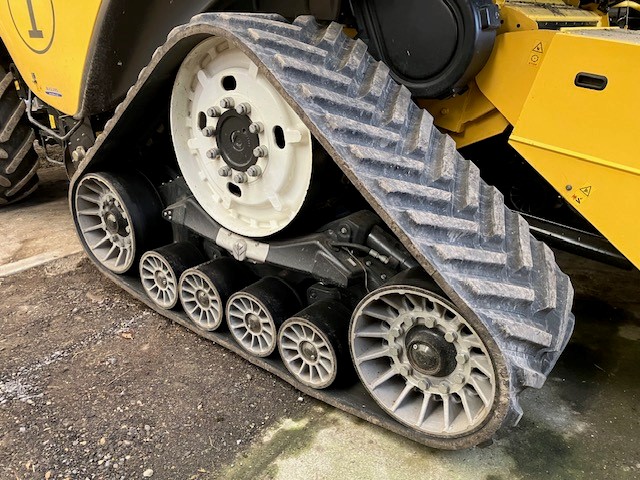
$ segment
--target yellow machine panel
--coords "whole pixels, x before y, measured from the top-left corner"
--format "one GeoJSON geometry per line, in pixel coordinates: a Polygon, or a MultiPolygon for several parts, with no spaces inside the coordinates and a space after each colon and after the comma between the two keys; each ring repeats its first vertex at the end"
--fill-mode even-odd
{"type": "Polygon", "coordinates": [[[640,104],[637,82],[640,77],[640,35],[622,30],[576,30],[558,33],[551,43],[511,136],[511,143],[562,195],[569,203],[585,217],[623,253],[635,266],[640,266],[640,224],[635,220],[640,206],[640,164],[636,105],[640,104]],[[616,119],[613,124],[603,119],[616,119]]]}
{"type": "Polygon", "coordinates": [[[90,55],[90,47],[93,30],[102,0],[7,0],[0,3],[0,34],[12,58],[30,89],[41,99],[62,112],[72,115],[78,112],[87,56],[90,55]],[[69,7],[69,3],[74,3],[73,9],[69,7]]]}

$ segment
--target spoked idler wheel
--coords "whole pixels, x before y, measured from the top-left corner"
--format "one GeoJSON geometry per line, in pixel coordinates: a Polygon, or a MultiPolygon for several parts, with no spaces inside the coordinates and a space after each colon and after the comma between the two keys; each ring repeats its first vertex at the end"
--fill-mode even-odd
{"type": "Polygon", "coordinates": [[[348,348],[348,328],[350,316],[350,311],[341,304],[334,301],[323,300],[311,305],[286,321],[279,330],[278,339],[278,345],[281,357],[287,369],[299,382],[316,389],[323,389],[333,385],[337,378],[349,378],[352,371],[348,348]]]}
{"type": "Polygon", "coordinates": [[[449,448],[475,445],[480,441],[489,439],[502,423],[508,410],[508,380],[497,375],[497,371],[505,372],[503,360],[489,334],[474,326],[460,314],[450,302],[432,291],[418,286],[397,284],[382,287],[364,298],[353,314],[349,335],[352,359],[357,372],[365,387],[380,406],[395,419],[432,437],[451,441],[449,448]]]}
{"type": "Polygon", "coordinates": [[[280,232],[293,222],[305,204],[310,190],[314,158],[310,131],[251,59],[237,47],[223,38],[214,37],[204,41],[187,56],[178,72],[171,97],[171,131],[179,167],[194,196],[209,215],[226,228],[240,235],[251,237],[266,237],[280,232]]]}
{"type": "Polygon", "coordinates": [[[74,209],[76,224],[80,236],[91,255],[103,266],[117,274],[127,273],[145,250],[155,247],[158,241],[163,241],[166,228],[161,219],[162,204],[156,192],[151,185],[144,177],[134,174],[89,173],[80,180],[74,194],[74,209]]]}
{"type": "Polygon", "coordinates": [[[143,288],[151,300],[158,306],[164,309],[172,309],[177,305],[179,296],[178,283],[181,275],[188,269],[203,262],[205,259],[198,249],[188,242],[182,242],[165,246],[145,253],[140,260],[139,270],[143,288]]]}
{"type": "Polygon", "coordinates": [[[195,324],[206,331],[214,331],[222,327],[225,314],[225,305],[232,294],[245,287],[254,281],[253,273],[241,263],[231,258],[222,258],[186,270],[179,279],[179,293],[181,302],[186,313],[195,324]]]}
{"type": "Polygon", "coordinates": [[[260,357],[268,357],[274,352],[277,346],[277,339],[278,329],[287,318],[300,309],[300,301],[295,292],[286,282],[276,277],[266,277],[233,295],[227,303],[226,314],[229,328],[233,336],[241,347],[253,355],[260,357]]]}

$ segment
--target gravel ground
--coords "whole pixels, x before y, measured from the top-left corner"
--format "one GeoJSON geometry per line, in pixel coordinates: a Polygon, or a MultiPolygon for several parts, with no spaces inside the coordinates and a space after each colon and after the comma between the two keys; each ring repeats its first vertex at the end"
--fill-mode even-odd
{"type": "Polygon", "coordinates": [[[77,255],[1,280],[0,331],[5,332],[0,339],[0,479],[78,478],[115,479],[142,478],[152,472],[155,478],[197,479],[211,477],[281,416],[303,415],[313,402],[302,399],[294,389],[235,356],[155,314],[100,277],[88,260],[77,255]]]}

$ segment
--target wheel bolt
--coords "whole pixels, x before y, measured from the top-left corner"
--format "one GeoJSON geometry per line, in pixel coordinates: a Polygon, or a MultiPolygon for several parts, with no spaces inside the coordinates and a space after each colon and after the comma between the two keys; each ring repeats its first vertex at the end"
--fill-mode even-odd
{"type": "Polygon", "coordinates": [[[213,106],[207,110],[207,115],[210,117],[219,117],[222,115],[222,111],[220,107],[216,106],[213,106]]]}
{"type": "Polygon", "coordinates": [[[219,157],[220,155],[220,151],[218,148],[214,148],[207,151],[206,156],[210,159],[214,159],[219,157]]]}
{"type": "Polygon", "coordinates": [[[400,348],[399,347],[395,345],[391,345],[388,349],[388,353],[393,356],[398,356],[400,352],[400,348]]]}
{"type": "Polygon", "coordinates": [[[427,328],[433,328],[436,326],[436,322],[434,318],[430,317],[426,317],[428,318],[425,318],[424,323],[427,328]]]}
{"type": "Polygon", "coordinates": [[[462,365],[467,363],[469,359],[468,355],[465,353],[460,353],[456,355],[456,359],[457,363],[462,365]]]}
{"type": "Polygon", "coordinates": [[[449,383],[445,381],[446,382],[442,382],[438,387],[438,389],[441,393],[445,394],[449,393],[451,389],[451,387],[449,383]]]}
{"type": "Polygon", "coordinates": [[[403,330],[401,326],[393,326],[389,331],[389,332],[393,337],[397,337],[401,335],[403,331],[403,330]]]}
{"type": "Polygon", "coordinates": [[[255,165],[248,168],[246,173],[251,177],[258,177],[262,174],[262,170],[260,166],[255,165]]]}
{"type": "Polygon", "coordinates": [[[225,97],[227,98],[222,99],[220,103],[220,106],[227,109],[234,108],[235,104],[235,100],[234,99],[230,97],[225,97]]]}
{"type": "Polygon", "coordinates": [[[253,154],[254,156],[258,158],[267,157],[268,155],[268,150],[266,146],[259,146],[254,149],[253,154]]]}
{"type": "Polygon", "coordinates": [[[235,183],[241,184],[246,183],[248,179],[246,174],[241,172],[235,175],[233,179],[235,183]]]}
{"type": "Polygon", "coordinates": [[[264,128],[263,124],[259,122],[255,122],[250,125],[249,128],[250,133],[254,134],[258,134],[264,132],[264,128]]]}
{"type": "Polygon", "coordinates": [[[463,384],[465,380],[465,378],[463,374],[457,373],[452,378],[455,384],[463,384]]]}
{"type": "Polygon", "coordinates": [[[202,130],[202,134],[206,137],[213,137],[216,133],[216,132],[215,128],[211,127],[207,127],[202,130]]]}
{"type": "Polygon", "coordinates": [[[236,112],[241,115],[249,115],[251,112],[251,108],[250,104],[246,103],[240,103],[236,108],[236,112]]]}
{"type": "Polygon", "coordinates": [[[416,385],[419,389],[424,391],[429,389],[430,387],[431,386],[429,381],[421,379],[420,379],[415,382],[416,385]]]}
{"type": "Polygon", "coordinates": [[[412,373],[412,368],[406,365],[399,365],[397,368],[397,372],[401,375],[407,377],[411,375],[412,373]]]}
{"type": "Polygon", "coordinates": [[[222,166],[218,171],[218,174],[222,177],[229,177],[231,174],[231,168],[225,165],[226,166],[222,166]]]}
{"type": "Polygon", "coordinates": [[[452,343],[456,341],[458,337],[457,333],[455,332],[446,332],[444,336],[445,340],[450,343],[452,343]]]}

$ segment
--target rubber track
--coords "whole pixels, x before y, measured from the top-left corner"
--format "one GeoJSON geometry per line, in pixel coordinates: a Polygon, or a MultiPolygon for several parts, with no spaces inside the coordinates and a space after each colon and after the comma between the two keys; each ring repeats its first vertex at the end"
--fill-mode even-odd
{"type": "Polygon", "coordinates": [[[452,139],[437,130],[429,113],[415,106],[407,89],[394,83],[387,67],[370,56],[364,43],[345,36],[340,25],[333,24],[323,30],[311,17],[301,17],[291,25],[278,16],[245,14],[206,14],[194,18],[190,24],[176,29],[170,34],[166,45],[157,50],[150,65],[141,72],[138,83],[133,87],[73,178],[70,199],[78,178],[100,154],[99,150],[164,56],[181,39],[201,33],[224,35],[254,58],[350,179],[413,255],[451,298],[464,315],[484,325],[504,357],[511,380],[509,423],[516,423],[521,414],[517,394],[525,387],[541,387],[569,339],[575,322],[571,311],[573,289],[567,276],[561,272],[550,249],[533,238],[524,219],[505,207],[502,194],[482,181],[478,169],[459,155],[452,139]]]}
{"type": "MultiPolygon", "coordinates": [[[[525,386],[541,387],[571,335],[574,321],[571,311],[573,291],[568,277],[560,271],[549,247],[531,237],[527,223],[517,214],[506,208],[501,193],[481,180],[478,168],[459,154],[451,137],[442,134],[434,127],[431,115],[414,103],[408,90],[394,82],[386,65],[376,61],[368,54],[364,42],[348,39],[339,23],[322,30],[311,17],[301,17],[291,26],[272,16],[226,16],[229,27],[260,59],[315,126],[323,144],[348,175],[428,272],[435,274],[438,282],[466,312],[473,312],[489,331],[513,368],[516,392],[525,386]]],[[[513,408],[520,411],[515,394],[513,408]]]]}

